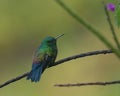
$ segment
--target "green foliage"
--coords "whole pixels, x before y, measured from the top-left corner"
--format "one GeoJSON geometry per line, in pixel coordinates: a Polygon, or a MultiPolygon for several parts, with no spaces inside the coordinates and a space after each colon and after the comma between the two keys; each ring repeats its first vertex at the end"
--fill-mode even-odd
{"type": "Polygon", "coordinates": [[[115,20],[118,27],[119,29],[120,25],[120,3],[118,3],[116,7],[115,16],[115,20]]]}

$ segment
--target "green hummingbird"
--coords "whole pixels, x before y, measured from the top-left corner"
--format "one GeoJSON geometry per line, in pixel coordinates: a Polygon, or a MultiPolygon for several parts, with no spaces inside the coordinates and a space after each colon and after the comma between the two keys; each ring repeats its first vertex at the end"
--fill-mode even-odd
{"type": "Polygon", "coordinates": [[[58,51],[56,42],[58,38],[64,35],[63,33],[62,35],[60,35],[55,38],[51,36],[45,38],[41,43],[37,50],[34,52],[33,57],[32,69],[28,75],[27,78],[27,80],[31,79],[32,82],[38,82],[40,80],[41,76],[44,71],[48,66],[52,66],[54,64],[57,54],[58,51]]]}

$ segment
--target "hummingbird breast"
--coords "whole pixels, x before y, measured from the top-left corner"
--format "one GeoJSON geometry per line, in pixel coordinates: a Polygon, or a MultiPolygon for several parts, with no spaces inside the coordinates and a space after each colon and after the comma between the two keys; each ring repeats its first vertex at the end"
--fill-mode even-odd
{"type": "Polygon", "coordinates": [[[57,55],[57,46],[49,46],[51,47],[47,47],[46,51],[47,49],[47,53],[50,57],[51,56],[55,57],[53,56],[57,55]]]}

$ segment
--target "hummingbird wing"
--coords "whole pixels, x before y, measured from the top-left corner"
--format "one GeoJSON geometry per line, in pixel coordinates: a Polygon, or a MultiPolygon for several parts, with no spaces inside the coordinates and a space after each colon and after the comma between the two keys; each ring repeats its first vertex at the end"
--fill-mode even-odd
{"type": "Polygon", "coordinates": [[[54,58],[51,56],[50,57],[48,53],[47,55],[47,52],[41,48],[42,49],[37,50],[34,55],[33,60],[32,69],[27,78],[27,80],[31,79],[32,82],[38,82],[40,79],[41,75],[49,64],[52,62],[50,61],[54,58]]]}

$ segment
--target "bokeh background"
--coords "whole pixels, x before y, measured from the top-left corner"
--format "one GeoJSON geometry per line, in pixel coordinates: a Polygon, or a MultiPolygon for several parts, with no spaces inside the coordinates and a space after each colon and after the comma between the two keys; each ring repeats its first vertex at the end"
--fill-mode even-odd
{"type": "MultiPolygon", "coordinates": [[[[27,72],[31,69],[32,59],[32,55],[34,51],[39,45],[42,39],[47,36],[56,36],[64,33],[64,36],[58,40],[58,46],[59,52],[57,58],[57,60],[70,56],[77,54],[91,51],[107,49],[107,47],[99,40],[85,28],[80,24],[65,11],[53,0],[0,0],[0,84],[12,78],[20,75],[27,72]]],[[[54,84],[65,83],[91,82],[99,81],[103,81],[120,80],[120,64],[118,58],[112,54],[107,55],[100,55],[77,59],[72,61],[66,62],[60,65],[47,69],[42,76],[40,82],[36,83],[32,83],[24,78],[5,87],[0,89],[0,96],[116,96],[120,95],[120,85],[113,85],[104,87],[102,86],[95,86],[75,87],[63,88],[55,87],[54,84]]],[[[103,7],[100,0],[63,0],[63,1],[85,19],[98,29],[105,37],[109,39],[109,41],[114,42],[111,34],[109,28],[104,11],[103,7]]],[[[113,13],[110,13],[112,18],[113,18],[113,13]]]]}

